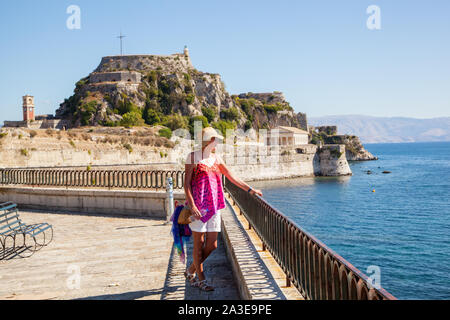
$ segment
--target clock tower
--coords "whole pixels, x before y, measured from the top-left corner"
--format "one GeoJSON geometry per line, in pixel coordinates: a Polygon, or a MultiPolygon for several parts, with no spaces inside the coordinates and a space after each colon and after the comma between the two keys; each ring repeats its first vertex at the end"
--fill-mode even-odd
{"type": "Polygon", "coordinates": [[[27,96],[23,96],[23,121],[27,121],[26,122],[35,120],[34,105],[34,98],[33,96],[25,95],[27,96]]]}

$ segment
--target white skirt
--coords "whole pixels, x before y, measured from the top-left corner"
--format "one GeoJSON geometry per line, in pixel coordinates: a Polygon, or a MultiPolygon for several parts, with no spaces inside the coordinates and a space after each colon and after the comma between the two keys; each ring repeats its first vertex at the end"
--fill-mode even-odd
{"type": "Polygon", "coordinates": [[[205,223],[200,220],[195,220],[189,224],[190,227],[192,231],[197,232],[205,233],[206,232],[220,232],[221,230],[221,210],[218,210],[216,214],[215,214],[206,222],[205,223]]]}

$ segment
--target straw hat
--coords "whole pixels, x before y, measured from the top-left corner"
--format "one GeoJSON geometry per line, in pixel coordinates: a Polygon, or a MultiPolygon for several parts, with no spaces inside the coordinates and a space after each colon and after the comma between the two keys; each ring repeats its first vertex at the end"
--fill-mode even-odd
{"type": "Polygon", "coordinates": [[[205,142],[210,141],[213,137],[220,140],[224,140],[224,137],[219,134],[214,128],[210,127],[207,127],[202,130],[202,138],[203,142],[205,142]]]}

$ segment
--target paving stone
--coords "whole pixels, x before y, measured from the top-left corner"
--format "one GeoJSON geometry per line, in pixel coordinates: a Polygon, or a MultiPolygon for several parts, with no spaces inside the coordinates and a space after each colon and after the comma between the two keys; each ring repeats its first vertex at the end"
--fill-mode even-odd
{"type": "MultiPolygon", "coordinates": [[[[237,290],[232,278],[231,267],[227,260],[221,239],[219,239],[219,247],[204,264],[211,281],[216,280],[225,291],[220,290],[209,293],[202,292],[197,288],[191,288],[186,282],[183,275],[186,265],[181,263],[174,249],[169,226],[160,220],[79,214],[57,213],[34,211],[20,212],[22,220],[29,224],[41,222],[47,222],[53,225],[54,237],[52,242],[29,258],[16,257],[0,261],[0,299],[14,300],[19,299],[95,299],[99,300],[144,299],[173,299],[177,300],[239,298],[237,290]],[[76,275],[71,267],[80,269],[80,288],[72,287],[70,280],[76,275]]],[[[190,262],[192,242],[187,247],[190,262]]]]}

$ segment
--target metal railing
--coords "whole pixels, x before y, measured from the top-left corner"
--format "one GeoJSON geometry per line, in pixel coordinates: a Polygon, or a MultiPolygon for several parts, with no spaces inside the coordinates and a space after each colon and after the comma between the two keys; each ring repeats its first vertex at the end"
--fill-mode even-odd
{"type": "MultiPolygon", "coordinates": [[[[268,249],[286,274],[288,284],[292,283],[306,299],[355,299],[359,300],[396,299],[383,288],[377,289],[370,285],[368,277],[316,238],[303,230],[287,217],[272,207],[260,197],[253,196],[224,179],[225,187],[263,243],[263,250],[268,249]]],[[[63,187],[141,188],[162,189],[166,187],[166,181],[168,177],[173,178],[173,189],[183,189],[184,179],[184,171],[176,171],[114,170],[96,170],[0,169],[0,185],[58,186],[63,187]]]]}
{"type": "Polygon", "coordinates": [[[139,170],[65,170],[57,169],[53,170],[49,169],[0,169],[0,185],[18,185],[41,186],[78,187],[117,188],[124,188],[165,189],[167,177],[173,178],[173,189],[183,189],[184,179],[184,171],[171,171],[157,170],[153,171],[139,170]]]}
{"type": "Polygon", "coordinates": [[[391,300],[396,298],[383,289],[376,289],[370,285],[368,277],[316,238],[303,230],[287,217],[272,207],[260,197],[253,196],[234,185],[225,178],[225,187],[235,203],[248,221],[250,228],[253,228],[260,238],[263,244],[263,250],[268,250],[278,263],[286,274],[287,285],[293,284],[306,299],[317,300],[345,300],[349,299],[362,300],[391,300]]]}

